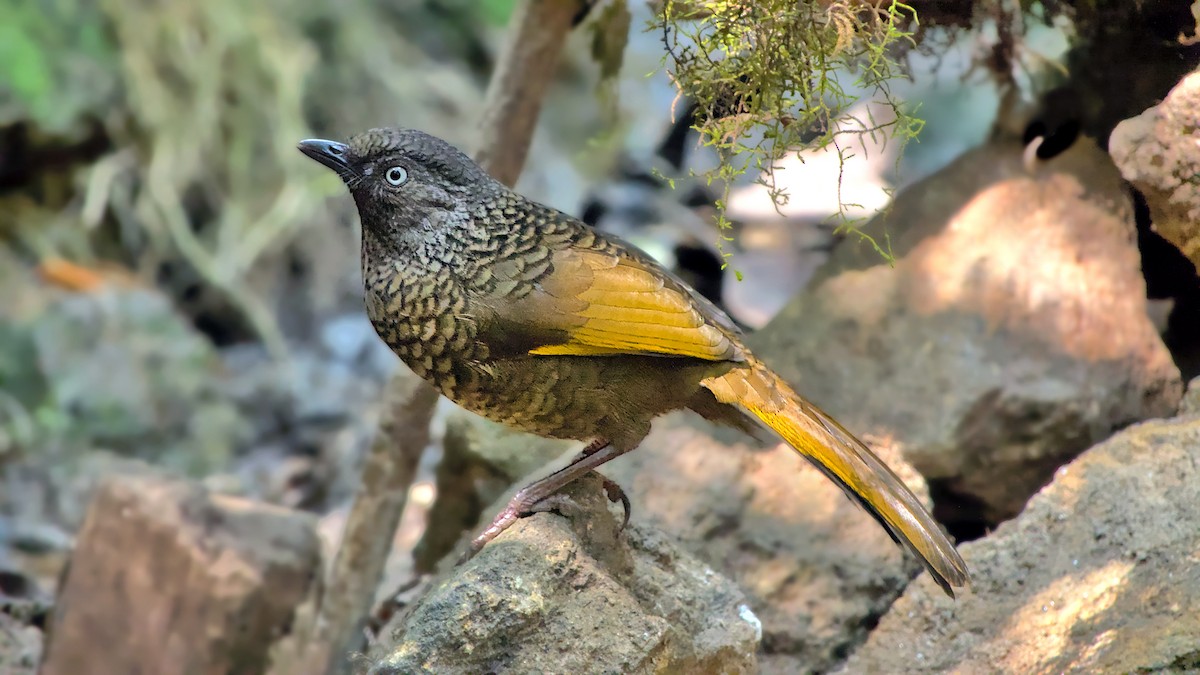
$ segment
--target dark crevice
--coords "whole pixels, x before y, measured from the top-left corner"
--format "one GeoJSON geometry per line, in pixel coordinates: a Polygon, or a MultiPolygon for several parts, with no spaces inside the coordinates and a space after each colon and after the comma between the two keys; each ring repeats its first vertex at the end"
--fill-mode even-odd
{"type": "Polygon", "coordinates": [[[673,249],[678,272],[696,291],[719,306],[722,305],[724,283],[723,262],[712,250],[702,245],[679,243],[673,249]]]}
{"type": "Polygon", "coordinates": [[[947,531],[958,544],[982,538],[996,525],[987,518],[988,506],[977,497],[959,492],[954,489],[950,480],[944,479],[932,479],[927,482],[933,506],[932,513],[936,520],[944,525],[947,531]]]}
{"type": "Polygon", "coordinates": [[[97,119],[89,119],[83,123],[85,130],[77,140],[58,139],[45,137],[33,124],[22,122],[0,127],[0,194],[12,191],[35,192],[39,176],[48,173],[68,170],[72,167],[89,164],[111,150],[112,143],[102,124],[97,119]]]}
{"type": "Polygon", "coordinates": [[[1174,303],[1163,338],[1185,382],[1200,375],[1200,277],[1191,261],[1173,244],[1152,230],[1149,210],[1141,193],[1132,190],[1138,245],[1142,260],[1142,270],[1146,283],[1146,290],[1148,299],[1171,299],[1174,303]]]}

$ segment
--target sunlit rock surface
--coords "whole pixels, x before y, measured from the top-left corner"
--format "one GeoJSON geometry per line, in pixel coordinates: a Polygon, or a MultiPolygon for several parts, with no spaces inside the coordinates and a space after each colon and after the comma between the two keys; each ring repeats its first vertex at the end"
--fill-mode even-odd
{"type": "Polygon", "coordinates": [[[1185,77],[1159,105],[1150,108],[1140,115],[1117,124],[1110,138],[1109,150],[1121,172],[1145,197],[1155,231],[1173,243],[1200,269],[1200,186],[1195,182],[1200,169],[1200,71],[1185,77]]]}
{"type": "Polygon", "coordinates": [[[1200,665],[1200,528],[1200,417],[1194,411],[1173,419],[1148,421],[1125,430],[1058,470],[1052,483],[1030,500],[1027,510],[986,538],[961,548],[973,575],[974,591],[953,603],[925,579],[914,583],[884,617],[865,645],[846,662],[843,673],[1014,672],[1194,672],[1200,665]]]}
{"type": "Polygon", "coordinates": [[[1084,137],[1065,153],[1027,169],[1019,142],[996,140],[968,153],[943,170],[899,194],[890,211],[863,227],[896,260],[892,266],[867,242],[847,239],[807,289],[750,341],[779,373],[854,431],[894,437],[903,447],[905,456],[925,477],[978,507],[978,513],[945,512],[942,516],[994,523],[1014,515],[1060,464],[1129,423],[1174,413],[1181,393],[1180,374],[1148,316],[1130,200],[1109,157],[1084,137]]]}

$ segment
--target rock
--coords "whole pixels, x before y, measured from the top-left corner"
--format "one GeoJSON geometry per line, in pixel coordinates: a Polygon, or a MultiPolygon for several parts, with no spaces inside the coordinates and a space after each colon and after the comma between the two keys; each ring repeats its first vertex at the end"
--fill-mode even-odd
{"type": "Polygon", "coordinates": [[[436,468],[436,499],[429,513],[428,525],[414,551],[415,567],[420,573],[429,573],[459,540],[461,534],[492,515],[484,513],[484,507],[497,499],[515,483],[532,481],[548,471],[547,464],[581,444],[515,432],[455,406],[446,416],[442,458],[436,468]]]}
{"type": "MultiPolygon", "coordinates": [[[[230,473],[208,480],[212,486],[220,485],[222,491],[248,496],[295,508],[323,510],[351,497],[359,482],[358,463],[377,428],[378,404],[386,377],[357,351],[338,352],[335,346],[323,343],[320,349],[298,344],[291,351],[287,362],[272,359],[262,345],[243,345],[222,350],[221,356],[230,375],[222,384],[222,392],[255,423],[230,473]]],[[[370,349],[364,341],[359,347],[370,349]]]]}
{"type": "Polygon", "coordinates": [[[0,673],[7,675],[34,675],[37,671],[43,651],[44,637],[43,629],[51,605],[43,598],[29,598],[19,589],[13,589],[8,582],[12,580],[8,573],[0,569],[0,673]]]}
{"type": "Polygon", "coordinates": [[[70,459],[67,466],[22,466],[7,473],[5,488],[12,487],[7,493],[14,497],[29,500],[17,514],[16,521],[24,521],[22,527],[60,527],[73,535],[82,524],[97,489],[106,481],[115,476],[160,476],[168,473],[178,475],[167,468],[157,467],[145,461],[102,450],[84,451],[79,457],[70,459]]]}
{"type": "Polygon", "coordinates": [[[104,484],[95,497],[78,538],[53,615],[42,673],[124,672],[187,673],[207,672],[258,673],[265,669],[270,644],[288,631],[296,607],[302,603],[320,569],[319,544],[310,516],[231,497],[210,494],[196,484],[178,480],[145,476],[116,478],[104,484]]]}
{"type": "Polygon", "coordinates": [[[569,520],[554,514],[540,514],[521,520],[466,564],[434,584],[430,592],[406,613],[396,617],[371,655],[373,675],[416,672],[615,672],[630,673],[699,672],[753,673],[760,626],[742,594],[724,577],[670,543],[664,535],[635,522],[617,539],[617,520],[609,511],[598,478],[590,475],[567,490],[582,509],[569,520]]]}
{"type": "Polygon", "coordinates": [[[924,580],[912,585],[845,665],[844,673],[1013,672],[1195,672],[1200,666],[1200,530],[1200,470],[1195,449],[1200,447],[1200,417],[1192,416],[1138,423],[1086,452],[1057,472],[1053,482],[1030,500],[1025,511],[984,539],[964,545],[962,550],[973,575],[974,589],[956,602],[946,599],[934,585],[924,580]]]}
{"type": "MultiPolygon", "coordinates": [[[[920,570],[920,564],[902,552],[872,518],[853,503],[823,475],[784,444],[773,444],[765,449],[733,430],[716,428],[688,414],[676,414],[658,421],[641,448],[603,468],[602,472],[626,489],[633,503],[634,522],[650,522],[740,586],[764,628],[760,663],[764,672],[792,673],[826,671],[866,637],[866,632],[920,570]]],[[[928,505],[923,480],[900,457],[899,449],[875,442],[877,452],[928,505]]]]}
{"type": "Polygon", "coordinates": [[[0,516],[0,598],[17,598],[38,601],[48,601],[73,543],[72,537],[60,528],[48,523],[29,520],[21,520],[0,516]]]}
{"type": "Polygon", "coordinates": [[[1194,178],[1200,171],[1200,72],[1195,72],[1182,79],[1159,105],[1149,108],[1139,116],[1124,120],[1116,126],[1109,139],[1109,151],[1124,177],[1146,198],[1154,230],[1173,243],[1200,269],[1200,188],[1194,178]]]}
{"type": "Polygon", "coordinates": [[[7,255],[0,255],[6,264],[11,262],[19,272],[10,271],[4,283],[18,283],[24,297],[20,303],[5,303],[0,310],[0,344],[8,356],[0,366],[0,380],[14,397],[0,413],[0,436],[8,437],[13,455],[26,451],[34,459],[46,459],[53,449],[65,451],[54,461],[60,464],[96,446],[143,458],[198,476],[226,463],[246,430],[244,418],[220,393],[221,365],[212,344],[179,314],[165,296],[151,288],[109,280],[89,292],[70,292],[37,280],[31,272],[7,255]]]}
{"type": "Polygon", "coordinates": [[[63,551],[69,549],[72,544],[71,536],[58,527],[49,524],[14,521],[4,517],[0,517],[0,542],[15,549],[30,553],[42,553],[54,551],[63,551]]]}
{"type": "Polygon", "coordinates": [[[863,227],[878,243],[887,244],[897,260],[891,266],[867,243],[849,237],[814,278],[813,284],[750,341],[759,355],[802,392],[856,432],[894,438],[903,448],[905,458],[938,486],[980,505],[980,513],[947,511],[944,517],[992,524],[1018,513],[1029,496],[1050,479],[1055,468],[1121,427],[1143,419],[1173,414],[1181,394],[1180,374],[1148,317],[1131,207],[1118,173],[1104,154],[1087,138],[1029,172],[1023,167],[1019,142],[998,139],[961,157],[950,166],[900,194],[890,210],[863,227]]]}
{"type": "MultiPolygon", "coordinates": [[[[717,428],[686,412],[659,419],[641,448],[604,466],[600,471],[625,488],[632,502],[633,524],[656,528],[739,586],[762,625],[763,637],[759,663],[766,672],[804,672],[829,668],[865,638],[867,629],[890,605],[920,568],[916,561],[905,557],[881,528],[821,474],[783,444],[764,449],[735,430],[717,428]]],[[[480,489],[495,499],[502,483],[520,485],[551,470],[549,462],[571,450],[571,445],[513,432],[469,414],[451,416],[447,430],[447,456],[464,458],[449,467],[439,467],[438,498],[423,545],[441,541],[439,558],[467,524],[480,520],[480,489]],[[447,486],[463,488],[472,500],[447,491],[447,486]]],[[[877,443],[878,452],[920,496],[926,493],[920,476],[901,459],[897,448],[877,443]]],[[[484,520],[495,512],[483,509],[484,520]]]]}
{"type": "Polygon", "coordinates": [[[1195,415],[1200,414],[1200,376],[1190,381],[1180,406],[1180,415],[1195,415]]]}
{"type": "Polygon", "coordinates": [[[42,631],[38,628],[11,616],[0,601],[0,672],[9,675],[33,675],[37,673],[42,651],[43,641],[42,631]]]}
{"type": "MultiPolygon", "coordinates": [[[[161,475],[163,471],[142,461],[105,451],[78,449],[78,456],[67,455],[58,465],[48,461],[19,463],[0,472],[0,502],[11,515],[0,527],[0,560],[9,555],[12,561],[10,569],[28,578],[40,592],[54,594],[74,541],[72,536],[83,521],[88,506],[98,485],[113,476],[161,475]]],[[[41,460],[53,459],[59,456],[50,453],[41,460]]]]}
{"type": "Polygon", "coordinates": [[[41,369],[52,386],[54,399],[70,417],[70,430],[96,444],[127,452],[159,450],[182,438],[190,439],[188,452],[178,454],[179,468],[202,473],[227,461],[237,437],[239,417],[236,410],[220,399],[215,385],[218,363],[213,346],[180,316],[175,313],[166,297],[147,289],[109,287],[95,294],[64,294],[32,327],[41,369]]]}

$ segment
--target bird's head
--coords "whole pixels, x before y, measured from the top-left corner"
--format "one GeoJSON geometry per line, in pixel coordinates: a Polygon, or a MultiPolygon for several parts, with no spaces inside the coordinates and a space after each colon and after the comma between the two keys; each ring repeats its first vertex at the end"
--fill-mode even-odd
{"type": "Polygon", "coordinates": [[[320,139],[303,140],[298,146],[301,152],[336,172],[342,178],[355,200],[364,228],[383,234],[396,234],[400,231],[415,228],[437,228],[466,218],[471,207],[498,189],[499,184],[465,154],[445,141],[417,130],[398,128],[376,128],[353,136],[344,143],[320,139]]]}

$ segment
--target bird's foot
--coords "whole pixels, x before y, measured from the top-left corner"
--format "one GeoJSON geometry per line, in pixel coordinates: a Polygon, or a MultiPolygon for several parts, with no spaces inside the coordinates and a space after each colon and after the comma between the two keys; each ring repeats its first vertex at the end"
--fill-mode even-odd
{"type": "Polygon", "coordinates": [[[530,507],[528,515],[536,513],[556,513],[568,519],[573,519],[581,516],[584,508],[570,495],[559,493],[548,496],[530,507]]]}
{"type": "MultiPolygon", "coordinates": [[[[582,507],[569,495],[558,493],[541,496],[533,484],[515,494],[507,506],[496,515],[489,526],[473,540],[455,565],[461,565],[471,559],[485,546],[522,518],[538,513],[549,512],[557,512],[567,518],[574,518],[582,513],[582,507]]],[[[615,482],[603,477],[603,485],[607,499],[613,503],[622,503],[624,518],[618,531],[623,531],[629,522],[631,514],[631,503],[625,491],[615,482]]]]}
{"type": "Polygon", "coordinates": [[[611,503],[615,503],[620,502],[623,508],[623,519],[621,525],[618,529],[618,533],[622,531],[628,526],[631,516],[631,501],[623,489],[614,481],[605,477],[603,480],[603,486],[607,497],[611,503]]]}
{"type": "Polygon", "coordinates": [[[519,520],[536,512],[533,506],[556,494],[543,496],[537,488],[538,484],[534,483],[518,491],[510,501],[507,506],[496,515],[489,526],[473,540],[468,548],[458,560],[457,565],[461,565],[476,555],[480,550],[519,520]]]}
{"type": "MultiPolygon", "coordinates": [[[[527,515],[538,513],[555,512],[567,518],[575,518],[581,515],[584,509],[573,497],[563,493],[556,493],[546,497],[531,506],[527,515]]],[[[623,508],[623,519],[617,531],[622,532],[628,524],[631,516],[631,502],[624,490],[613,480],[601,476],[606,498],[613,504],[620,503],[623,508]]]]}

